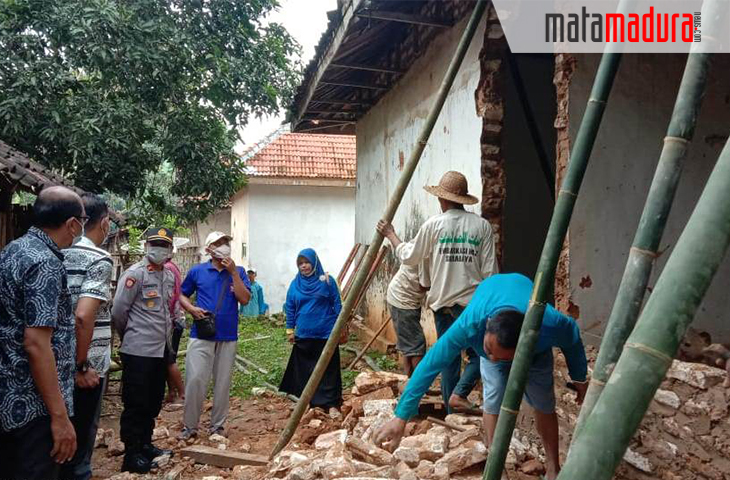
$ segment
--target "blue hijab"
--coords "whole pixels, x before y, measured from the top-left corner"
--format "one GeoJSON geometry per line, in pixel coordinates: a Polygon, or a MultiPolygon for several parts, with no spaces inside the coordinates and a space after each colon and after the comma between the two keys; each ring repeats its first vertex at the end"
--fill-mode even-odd
{"type": "Polygon", "coordinates": [[[313,272],[309,276],[305,276],[299,271],[293,282],[291,283],[290,288],[304,296],[327,298],[331,297],[331,291],[330,282],[328,276],[325,272],[321,263],[314,249],[308,248],[299,252],[297,258],[302,257],[306,258],[313,267],[313,272]]]}

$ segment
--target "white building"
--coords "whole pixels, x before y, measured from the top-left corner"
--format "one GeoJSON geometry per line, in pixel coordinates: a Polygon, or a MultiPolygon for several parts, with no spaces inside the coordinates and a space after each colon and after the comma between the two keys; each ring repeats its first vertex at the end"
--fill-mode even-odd
{"type": "Polygon", "coordinates": [[[230,228],[233,238],[232,247],[233,259],[240,265],[255,268],[271,313],[281,312],[289,284],[296,274],[296,260],[298,252],[305,248],[315,248],[326,271],[336,277],[354,244],[355,215],[355,138],[350,135],[318,135],[295,133],[282,133],[246,160],[249,176],[247,185],[232,198],[230,228]]]}
{"type": "MultiPolygon", "coordinates": [[[[446,170],[459,170],[467,176],[470,192],[482,200],[475,210],[490,221],[498,237],[502,271],[534,275],[552,213],[553,196],[564,173],[596,72],[599,55],[510,54],[497,16],[492,9],[489,18],[483,19],[466,55],[393,223],[403,239],[411,239],[424,220],[438,211],[438,204],[421,186],[435,183],[446,170]],[[545,149],[542,162],[528,126],[527,109],[532,112],[531,118],[545,149]],[[525,86],[521,93],[517,79],[525,86]]],[[[355,133],[357,140],[356,242],[368,243],[417,139],[475,3],[455,0],[355,0],[339,3],[339,11],[330,13],[330,23],[305,74],[292,107],[292,131],[355,133]]],[[[624,54],[575,209],[557,275],[555,293],[557,306],[578,318],[587,341],[598,343],[612,306],[667,129],[687,56],[677,54],[655,55],[624,54]]],[[[715,55],[698,124],[663,240],[661,250],[675,245],[727,137],[730,114],[730,55],[715,55]]],[[[730,297],[726,293],[730,275],[730,262],[723,263],[697,315],[695,326],[711,333],[716,341],[730,340],[730,297]]],[[[396,265],[390,256],[368,290],[364,314],[369,331],[376,329],[386,317],[385,290],[396,265]]],[[[650,283],[652,287],[669,254],[660,256],[650,283]]],[[[389,341],[395,341],[394,331],[385,331],[389,341]]]]}

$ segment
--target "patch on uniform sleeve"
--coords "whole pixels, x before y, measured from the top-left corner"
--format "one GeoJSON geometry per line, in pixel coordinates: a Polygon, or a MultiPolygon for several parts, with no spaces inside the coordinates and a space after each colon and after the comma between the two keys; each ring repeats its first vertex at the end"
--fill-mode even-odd
{"type": "Polygon", "coordinates": [[[125,283],[125,287],[127,288],[131,288],[135,285],[136,281],[136,279],[132,277],[127,278],[127,279],[125,283]]]}

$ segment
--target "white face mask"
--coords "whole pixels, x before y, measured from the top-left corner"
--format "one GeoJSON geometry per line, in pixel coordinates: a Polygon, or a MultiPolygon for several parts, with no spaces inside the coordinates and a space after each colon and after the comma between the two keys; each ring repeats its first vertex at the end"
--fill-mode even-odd
{"type": "Polygon", "coordinates": [[[231,254],[231,249],[230,245],[222,245],[211,250],[211,254],[214,258],[221,259],[229,258],[231,254]]]}
{"type": "Polygon", "coordinates": [[[149,261],[157,265],[161,265],[168,259],[171,254],[171,248],[167,247],[153,246],[149,246],[147,252],[147,257],[149,261]]]}

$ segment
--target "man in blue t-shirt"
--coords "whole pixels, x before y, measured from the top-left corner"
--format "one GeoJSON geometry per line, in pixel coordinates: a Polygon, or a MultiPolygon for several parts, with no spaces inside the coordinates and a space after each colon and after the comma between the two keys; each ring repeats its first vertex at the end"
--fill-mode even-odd
{"type": "MultiPolygon", "coordinates": [[[[396,417],[375,432],[375,442],[380,445],[389,441],[389,448],[396,448],[402,437],[407,420],[417,414],[419,401],[440,371],[469,346],[481,357],[481,371],[484,393],[483,420],[487,444],[491,443],[523,320],[528,307],[533,285],[527,277],[519,274],[497,274],[482,281],[469,304],[456,321],[427,353],[414,372],[401,397],[395,412],[396,417]]],[[[531,367],[529,371],[525,397],[534,410],[537,429],[546,451],[547,479],[554,480],[559,472],[559,435],[553,383],[553,347],[560,348],[566,359],[570,376],[578,392],[577,401],[581,404],[587,388],[587,361],[578,326],[574,320],[548,305],[545,311],[531,367]]]]}
{"type": "Polygon", "coordinates": [[[192,328],[186,354],[186,368],[184,426],[180,438],[185,440],[196,435],[203,404],[212,374],[214,378],[214,395],[209,434],[225,434],[224,425],[228,414],[231,378],[236,352],[238,321],[238,304],[247,304],[251,297],[249,280],[244,269],[236,266],[231,257],[230,236],[220,232],[211,232],[206,239],[206,253],[211,256],[211,260],[192,267],[181,286],[181,305],[197,320],[209,316],[215,320],[215,335],[203,339],[195,324],[192,328]],[[196,294],[196,306],[188,297],[196,294]]]}

